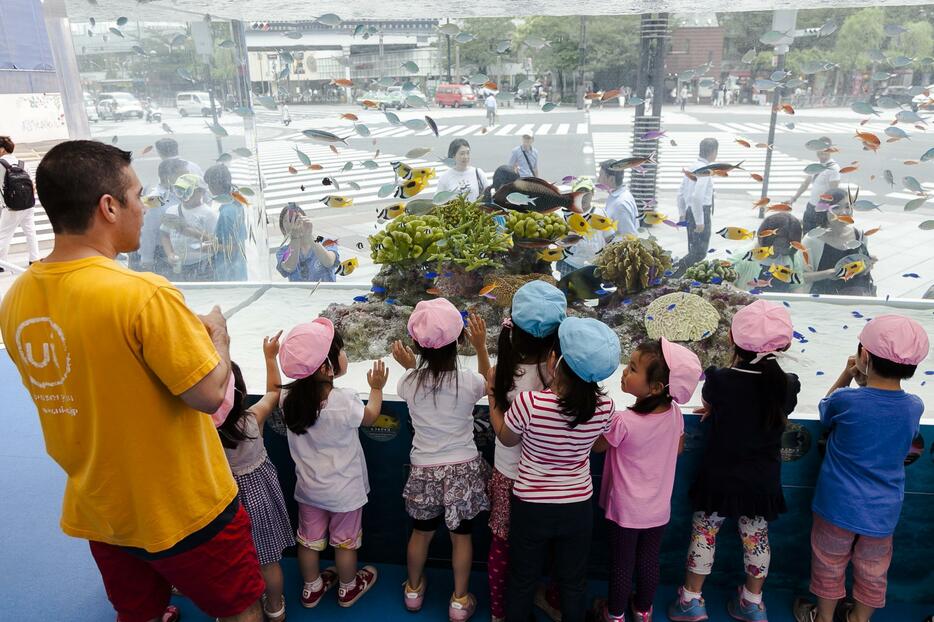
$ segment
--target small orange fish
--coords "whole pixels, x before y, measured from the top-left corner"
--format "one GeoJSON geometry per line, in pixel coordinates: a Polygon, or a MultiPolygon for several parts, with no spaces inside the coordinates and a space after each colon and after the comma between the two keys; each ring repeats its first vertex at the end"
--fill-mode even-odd
{"type": "Polygon", "coordinates": [[[619,97],[620,93],[620,89],[613,89],[603,93],[601,97],[601,101],[608,101],[619,97]]]}
{"type": "Polygon", "coordinates": [[[288,167],[288,172],[291,174],[297,174],[298,171],[297,170],[294,166],[290,165],[288,167]]]}
{"type": "Polygon", "coordinates": [[[339,153],[338,149],[333,145],[329,145],[330,149],[334,154],[338,155],[339,153]]]}
{"type": "Polygon", "coordinates": [[[352,113],[344,113],[339,116],[343,119],[349,120],[355,122],[359,120],[358,116],[352,113]]]}
{"type": "Polygon", "coordinates": [[[848,166],[841,168],[839,172],[842,174],[846,174],[854,172],[858,170],[859,168],[858,166],[854,166],[850,165],[852,166],[848,166]]]}
{"type": "Polygon", "coordinates": [[[768,204],[770,200],[769,197],[763,197],[753,203],[754,208],[755,207],[760,207],[768,204]]]}
{"type": "Polygon", "coordinates": [[[832,194],[821,194],[819,197],[820,200],[825,201],[832,201],[834,197],[833,196],[832,194]]]}
{"type": "Polygon", "coordinates": [[[913,160],[908,160],[904,161],[905,166],[906,165],[915,165],[919,164],[919,161],[913,160]]]}
{"type": "Polygon", "coordinates": [[[757,173],[750,173],[750,177],[756,181],[761,183],[762,181],[763,183],[763,176],[757,173]]]}
{"type": "Polygon", "coordinates": [[[805,245],[800,242],[796,241],[789,241],[790,246],[800,251],[805,262],[805,263],[809,263],[809,252],[805,245]]]}
{"type": "Polygon", "coordinates": [[[483,84],[483,87],[489,90],[498,90],[498,84],[492,81],[487,81],[487,82],[483,84]]]}
{"type": "Polygon", "coordinates": [[[323,170],[323,166],[319,164],[312,164],[307,167],[311,170],[319,171],[317,170],[323,170]]]}
{"type": "Polygon", "coordinates": [[[856,132],[855,137],[862,141],[862,142],[870,145],[874,145],[878,147],[881,143],[879,137],[874,134],[870,132],[856,132]]]}
{"type": "Polygon", "coordinates": [[[863,236],[870,236],[880,231],[882,227],[880,227],[882,226],[876,227],[864,232],[863,236]]]}
{"type": "Polygon", "coordinates": [[[352,80],[343,78],[337,79],[332,79],[331,84],[343,87],[349,87],[353,86],[352,80]]]}
{"type": "Polygon", "coordinates": [[[710,172],[711,176],[728,177],[728,171],[726,170],[714,169],[710,172]]]}
{"type": "Polygon", "coordinates": [[[762,238],[771,237],[777,235],[780,229],[768,229],[758,232],[758,236],[762,238]]]}
{"type": "Polygon", "coordinates": [[[488,294],[494,290],[498,285],[496,284],[490,284],[492,285],[483,286],[485,287],[481,288],[478,294],[480,296],[484,296],[488,294]]]}
{"type": "Polygon", "coordinates": [[[371,109],[376,109],[379,107],[379,103],[373,100],[367,99],[363,99],[361,103],[364,108],[371,109]]]}
{"type": "Polygon", "coordinates": [[[779,203],[770,205],[767,209],[769,211],[781,211],[785,212],[792,211],[792,207],[786,203],[779,203]]]}
{"type": "Polygon", "coordinates": [[[770,279],[759,279],[753,280],[748,282],[748,285],[753,287],[760,288],[770,287],[773,279],[769,278],[770,279]]]}
{"type": "Polygon", "coordinates": [[[848,224],[854,224],[854,220],[851,216],[847,215],[832,215],[832,218],[841,222],[848,224]]]}
{"type": "Polygon", "coordinates": [[[585,94],[584,98],[587,100],[596,100],[601,98],[602,96],[602,92],[589,92],[585,94]]]}
{"type": "Polygon", "coordinates": [[[751,148],[752,144],[747,141],[742,139],[735,139],[735,142],[746,148],[751,148]]]}
{"type": "Polygon", "coordinates": [[[837,153],[839,152],[839,148],[835,146],[832,146],[824,150],[827,153],[837,153]]]}
{"type": "Polygon", "coordinates": [[[791,104],[785,103],[780,105],[780,110],[781,110],[790,115],[794,115],[795,114],[795,110],[791,104]]]}
{"type": "Polygon", "coordinates": [[[682,171],[684,175],[688,178],[693,181],[697,181],[697,176],[695,175],[691,172],[686,170],[687,169],[683,169],[682,171]]]}
{"type": "Polygon", "coordinates": [[[426,290],[426,294],[437,296],[441,296],[442,292],[437,288],[430,288],[426,290]]]}
{"type": "Polygon", "coordinates": [[[152,145],[148,145],[142,150],[141,155],[145,155],[152,151],[153,150],[153,146],[152,145]]]}
{"type": "Polygon", "coordinates": [[[926,131],[926,128],[920,125],[916,124],[914,127],[919,130],[922,131],[926,131]]]}
{"type": "Polygon", "coordinates": [[[773,147],[772,145],[765,143],[757,143],[755,146],[758,148],[763,148],[771,150],[773,147]]]}
{"type": "Polygon", "coordinates": [[[481,134],[486,134],[488,132],[488,128],[487,127],[485,127],[481,129],[481,134]]]}
{"type": "Polygon", "coordinates": [[[249,205],[249,202],[243,194],[238,191],[234,191],[230,194],[235,200],[245,206],[249,205]]]}

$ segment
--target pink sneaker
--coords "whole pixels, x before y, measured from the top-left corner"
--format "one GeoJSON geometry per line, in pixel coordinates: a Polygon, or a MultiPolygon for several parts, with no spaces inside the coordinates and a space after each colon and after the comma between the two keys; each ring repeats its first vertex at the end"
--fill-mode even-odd
{"type": "Polygon", "coordinates": [[[301,596],[301,602],[304,608],[313,608],[317,606],[324,595],[337,581],[336,567],[331,567],[319,573],[322,581],[322,585],[320,589],[316,591],[311,589],[311,583],[306,582],[304,584],[301,596]]]}
{"type": "Polygon", "coordinates": [[[411,587],[406,580],[404,583],[404,590],[403,594],[405,607],[410,612],[416,612],[420,611],[423,605],[426,590],[427,578],[423,576],[417,589],[411,587]]]}
{"type": "Polygon", "coordinates": [[[161,619],[161,622],[177,622],[181,619],[181,615],[179,609],[173,605],[169,605],[165,610],[161,619]]]}
{"type": "Polygon", "coordinates": [[[650,607],[649,611],[645,612],[640,612],[631,607],[631,611],[633,618],[633,622],[653,622],[653,607],[650,607]]]}
{"type": "Polygon", "coordinates": [[[368,565],[359,570],[356,574],[354,587],[347,589],[340,587],[338,594],[338,604],[342,607],[349,607],[356,603],[375,583],[378,577],[378,572],[376,568],[368,565]]]}
{"type": "Polygon", "coordinates": [[[465,622],[470,619],[475,612],[477,607],[477,601],[473,594],[469,593],[466,595],[467,604],[462,604],[458,602],[452,597],[449,604],[449,622],[465,622]]]}

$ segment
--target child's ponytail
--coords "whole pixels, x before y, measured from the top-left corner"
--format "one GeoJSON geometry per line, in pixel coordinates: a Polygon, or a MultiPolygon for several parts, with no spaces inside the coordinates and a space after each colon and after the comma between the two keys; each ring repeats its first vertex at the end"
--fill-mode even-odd
{"type": "Polygon", "coordinates": [[[524,359],[533,359],[538,365],[537,372],[543,387],[548,385],[544,377],[542,367],[557,340],[557,331],[539,339],[511,322],[504,323],[499,336],[497,360],[493,391],[496,402],[505,410],[510,406],[508,394],[515,389],[518,367],[524,359]]]}
{"type": "Polygon", "coordinates": [[[246,389],[241,370],[235,362],[231,361],[231,372],[234,378],[234,400],[229,414],[225,420],[217,429],[223,447],[229,449],[236,449],[240,442],[254,438],[249,436],[244,432],[242,422],[247,410],[245,403],[246,389]]]}
{"type": "MultiPolygon", "coordinates": [[[[333,385],[332,380],[319,380],[315,378],[315,373],[279,387],[287,391],[282,402],[282,410],[285,423],[289,430],[296,434],[304,434],[308,428],[314,425],[318,419],[322,405],[326,395],[326,388],[330,389],[333,385]]],[[[339,358],[344,346],[343,338],[336,330],[326,359],[322,366],[337,371],[340,365],[339,358]]]]}
{"type": "Polygon", "coordinates": [[[787,423],[787,415],[784,410],[787,401],[788,377],[779,364],[774,355],[767,355],[756,363],[751,364],[758,354],[734,345],[735,354],[739,360],[743,362],[748,369],[761,372],[759,377],[760,387],[758,392],[760,409],[765,415],[764,424],[767,429],[773,429],[784,428],[787,423]]]}

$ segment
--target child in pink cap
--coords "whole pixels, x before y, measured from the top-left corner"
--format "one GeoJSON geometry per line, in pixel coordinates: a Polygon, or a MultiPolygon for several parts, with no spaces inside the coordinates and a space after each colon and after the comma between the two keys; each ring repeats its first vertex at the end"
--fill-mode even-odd
{"type": "Polygon", "coordinates": [[[764,300],[759,300],[737,311],[732,321],[730,335],[735,348],[730,368],[706,368],[702,397],[702,420],[710,420],[705,451],[697,477],[690,491],[694,513],[685,584],[678,590],[678,597],[668,608],[668,618],[673,621],[692,622],[708,619],[702,593],[703,584],[713,567],[717,535],[727,517],[737,521],[744,552],[745,583],[728,603],[728,611],[733,618],[747,622],[767,622],[767,615],[761,594],[770,563],[768,524],[787,510],[781,486],[781,440],[788,416],[795,408],[800,387],[797,376],[783,371],[778,360],[791,344],[793,329],[790,316],[784,307],[764,300]]]}
{"type": "Polygon", "coordinates": [[[855,605],[847,612],[848,622],[867,622],[875,610],[884,607],[888,570],[893,554],[893,533],[897,525],[904,495],[905,479],[904,460],[919,429],[924,406],[920,397],[904,392],[901,381],[912,377],[917,367],[928,355],[929,341],[925,330],[915,321],[898,315],[882,315],[868,322],[861,332],[856,356],[849,357],[846,367],[819,406],[821,422],[830,432],[812,505],[814,520],[811,535],[812,558],[810,591],[817,596],[817,606],[799,600],[795,605],[795,618],[800,622],[831,622],[838,601],[846,595],[845,578],[847,565],[852,561],[855,605]],[[860,387],[849,388],[854,379],[860,387]]]}
{"type": "Polygon", "coordinates": [[[341,607],[350,607],[371,588],[377,579],[377,569],[369,565],[357,571],[357,551],[362,543],[361,519],[369,488],[366,463],[359,439],[359,427],[373,424],[382,409],[382,394],[388,375],[384,362],[376,361],[367,375],[370,392],[366,407],[354,390],[334,387],[333,380],[346,373],[348,364],[341,336],[327,318],[318,318],[293,328],[286,336],[279,351],[279,362],[283,373],[294,381],[283,387],[281,406],[287,428],[289,449],[296,466],[295,498],[299,505],[298,558],[304,583],[301,598],[302,605],[307,608],[316,607],[327,591],[339,580],[338,603],[341,607]],[[336,566],[319,573],[319,556],[329,543],[334,547],[336,566]]]}
{"type": "Polygon", "coordinates": [[[407,402],[414,434],[410,456],[411,468],[403,493],[407,512],[415,525],[408,544],[408,577],[404,587],[404,604],[409,611],[419,611],[423,604],[427,581],[423,572],[430,544],[436,530],[444,523],[451,536],[454,590],[449,603],[449,619],[454,622],[462,622],[470,618],[476,610],[477,600],[468,590],[472,556],[472,521],[480,512],[490,509],[486,487],[490,469],[479,453],[474,440],[473,406],[486,394],[485,379],[476,372],[458,369],[457,348],[464,332],[464,318],[455,306],[442,297],[418,303],[408,321],[408,332],[416,343],[418,355],[398,341],[393,346],[393,356],[398,363],[408,370],[398,382],[397,394],[407,402]]]}
{"type": "Polygon", "coordinates": [[[670,519],[670,504],[678,455],[683,447],[684,420],[678,404],[685,404],[692,396],[701,377],[702,367],[698,357],[685,347],[662,339],[642,342],[631,354],[621,380],[621,390],[636,397],[635,405],[612,415],[609,428],[595,446],[594,452],[607,451],[600,493],[600,506],[605,509],[610,543],[609,599],[597,614],[601,622],[623,622],[629,604],[636,622],[651,622],[652,604],[660,579],[659,557],[664,530],[670,519]],[[631,588],[635,574],[637,588],[630,601],[631,588]]]}

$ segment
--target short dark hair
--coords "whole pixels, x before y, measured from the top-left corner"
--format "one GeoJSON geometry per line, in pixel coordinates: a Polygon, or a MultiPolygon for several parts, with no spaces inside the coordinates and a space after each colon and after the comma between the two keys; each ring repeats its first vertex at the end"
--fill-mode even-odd
{"type": "Polygon", "coordinates": [[[171,184],[181,175],[187,173],[187,163],[177,158],[170,158],[160,162],[158,169],[158,175],[161,183],[167,185],[171,184]]]}
{"type": "Polygon", "coordinates": [[[709,137],[702,140],[699,145],[699,155],[702,156],[712,155],[716,150],[718,152],[719,144],[716,138],[709,137]]]}
{"type": "Polygon", "coordinates": [[[13,153],[15,148],[15,144],[12,139],[8,136],[0,136],[0,148],[2,148],[9,153],[13,153]]]}
{"type": "MultiPolygon", "coordinates": [[[[758,228],[757,232],[773,229],[779,230],[776,238],[783,238],[791,242],[801,242],[803,231],[802,225],[799,219],[791,213],[787,212],[780,212],[771,214],[764,219],[758,228]]],[[[772,239],[772,245],[777,240],[772,239]]]]}
{"type": "Polygon", "coordinates": [[[39,198],[56,234],[66,233],[79,234],[84,233],[91,223],[100,198],[106,194],[125,202],[130,183],[126,170],[131,164],[132,154],[114,146],[95,141],[83,140],[61,142],[51,149],[42,159],[36,171],[36,185],[39,198]]]}
{"type": "Polygon", "coordinates": [[[160,157],[164,159],[178,156],[179,150],[178,143],[175,139],[166,137],[160,139],[155,142],[155,148],[160,157]]]}
{"type": "Polygon", "coordinates": [[[673,399],[669,392],[670,370],[664,357],[664,353],[659,339],[645,340],[637,346],[636,351],[642,355],[642,361],[648,361],[645,370],[648,383],[662,383],[665,387],[660,395],[651,395],[640,398],[629,408],[640,415],[650,414],[657,408],[663,405],[670,406],[673,399]]]}
{"type": "Polygon", "coordinates": [[[470,148],[469,142],[465,139],[461,138],[456,138],[449,143],[448,156],[450,158],[454,158],[457,152],[461,147],[465,147],[470,148]]]}
{"type": "MultiPolygon", "coordinates": [[[[916,373],[917,365],[902,364],[876,355],[867,351],[873,371],[883,378],[892,379],[910,379],[916,373]]],[[[858,353],[864,349],[861,342],[858,346],[858,353]]]]}
{"type": "Polygon", "coordinates": [[[624,172],[611,169],[610,167],[616,160],[610,159],[600,163],[600,170],[609,177],[613,179],[616,186],[620,186],[623,182],[624,176],[624,172]]]}
{"type": "Polygon", "coordinates": [[[829,223],[829,210],[840,205],[848,202],[848,196],[847,192],[840,188],[836,188],[827,193],[831,197],[829,201],[825,201],[830,207],[825,210],[816,212],[816,224],[817,228],[825,228],[829,223]]]}
{"type": "Polygon", "coordinates": [[[232,180],[230,171],[225,164],[219,163],[208,168],[205,172],[204,179],[208,186],[211,193],[216,196],[231,192],[232,180]]]}

